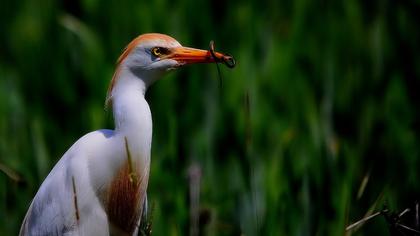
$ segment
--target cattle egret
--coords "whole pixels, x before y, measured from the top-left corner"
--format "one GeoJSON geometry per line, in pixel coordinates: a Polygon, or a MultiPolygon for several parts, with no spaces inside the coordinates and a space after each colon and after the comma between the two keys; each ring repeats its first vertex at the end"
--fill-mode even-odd
{"type": "Polygon", "coordinates": [[[34,198],[25,217],[20,230],[20,235],[137,235],[141,219],[146,210],[147,203],[146,192],[149,176],[152,135],[152,118],[148,103],[145,99],[146,90],[151,84],[160,78],[168,71],[184,65],[196,63],[231,62],[233,58],[218,52],[184,47],[170,36],[154,33],[139,35],[126,48],[118,60],[116,70],[109,86],[106,102],[112,107],[115,124],[115,130],[98,130],[87,134],[81,138],[65,153],[52,170],[42,184],[34,198]]]}

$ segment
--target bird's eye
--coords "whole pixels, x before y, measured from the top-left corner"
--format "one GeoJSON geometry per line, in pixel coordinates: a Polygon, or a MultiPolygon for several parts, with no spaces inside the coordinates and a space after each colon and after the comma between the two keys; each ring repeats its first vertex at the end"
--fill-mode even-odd
{"type": "Polygon", "coordinates": [[[162,55],[163,51],[161,47],[153,47],[151,51],[154,56],[158,57],[162,55]]]}

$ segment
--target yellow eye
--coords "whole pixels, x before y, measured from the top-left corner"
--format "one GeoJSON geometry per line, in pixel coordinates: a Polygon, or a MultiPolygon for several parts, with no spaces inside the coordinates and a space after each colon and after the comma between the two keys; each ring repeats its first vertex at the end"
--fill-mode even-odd
{"type": "Polygon", "coordinates": [[[152,48],[152,51],[151,51],[153,55],[157,57],[162,55],[162,51],[160,47],[156,47],[152,48]]]}

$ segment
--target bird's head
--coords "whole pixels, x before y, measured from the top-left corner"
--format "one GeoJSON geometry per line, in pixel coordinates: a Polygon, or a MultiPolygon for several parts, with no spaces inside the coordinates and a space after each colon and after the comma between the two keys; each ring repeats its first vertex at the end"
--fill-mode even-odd
{"type": "Polygon", "coordinates": [[[143,80],[146,87],[147,87],[160,78],[165,72],[185,65],[199,63],[213,63],[221,59],[226,60],[233,60],[233,58],[218,52],[211,52],[208,50],[204,50],[187,47],[183,47],[178,41],[171,37],[163,34],[153,33],[146,34],[142,34],[129,43],[117,62],[117,67],[109,88],[107,101],[111,99],[113,88],[123,73],[130,73],[139,79],[143,80]]]}

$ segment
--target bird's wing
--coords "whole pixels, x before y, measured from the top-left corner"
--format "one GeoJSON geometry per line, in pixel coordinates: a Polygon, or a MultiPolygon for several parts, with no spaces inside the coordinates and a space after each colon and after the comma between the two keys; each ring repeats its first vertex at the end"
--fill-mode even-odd
{"type": "Polygon", "coordinates": [[[33,200],[25,218],[21,230],[21,235],[62,235],[76,230],[76,219],[75,210],[69,210],[75,205],[72,204],[73,194],[71,179],[71,175],[65,165],[66,161],[60,161],[46,179],[33,200]]]}
{"type": "Polygon", "coordinates": [[[88,160],[91,154],[97,152],[91,149],[100,149],[106,152],[107,140],[112,135],[111,131],[96,131],[86,135],[80,139],[66,152],[47,177],[42,184],[38,192],[34,198],[24,220],[20,231],[20,235],[79,235],[79,230],[87,235],[108,235],[107,223],[106,215],[102,208],[95,191],[91,184],[91,177],[89,173],[88,160]]]}

